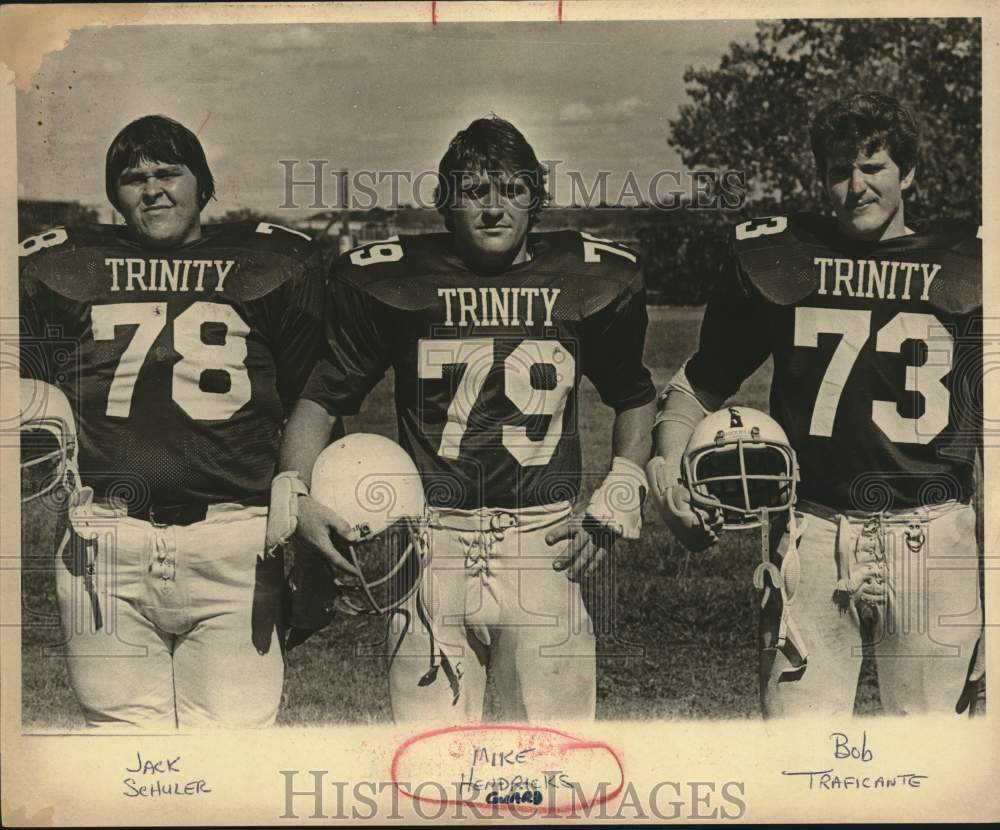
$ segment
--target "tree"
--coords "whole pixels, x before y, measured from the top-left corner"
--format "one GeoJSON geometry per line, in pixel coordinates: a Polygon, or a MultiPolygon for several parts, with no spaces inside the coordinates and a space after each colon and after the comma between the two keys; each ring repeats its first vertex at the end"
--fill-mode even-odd
{"type": "Polygon", "coordinates": [[[981,27],[979,19],[898,19],[780,20],[759,23],[755,45],[733,43],[717,69],[688,69],[685,74],[691,103],[681,106],[679,117],[671,123],[670,141],[688,166],[746,170],[751,201],[770,198],[790,209],[823,209],[808,143],[807,127],[815,111],[852,88],[880,90],[898,98],[914,112],[921,130],[916,185],[908,197],[908,207],[923,220],[945,216],[978,220],[981,215],[981,27]]]}
{"type": "Polygon", "coordinates": [[[689,68],[685,73],[690,102],[681,106],[667,139],[690,169],[739,170],[746,175],[746,203],[738,210],[652,212],[653,220],[640,234],[646,258],[646,274],[651,296],[664,303],[704,303],[723,262],[725,227],[754,215],[803,210],[825,211],[827,206],[816,178],[807,129],[814,112],[849,89],[874,89],[895,96],[913,111],[921,131],[915,185],[906,195],[909,221],[930,221],[945,217],[981,221],[981,26],[978,19],[899,19],[780,20],[759,23],[754,43],[732,43],[716,69],[689,68]]]}

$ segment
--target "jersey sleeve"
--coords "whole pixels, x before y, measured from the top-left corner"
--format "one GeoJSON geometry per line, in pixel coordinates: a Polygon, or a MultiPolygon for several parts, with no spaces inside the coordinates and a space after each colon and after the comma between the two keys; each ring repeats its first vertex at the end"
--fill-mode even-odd
{"type": "Polygon", "coordinates": [[[44,324],[33,288],[22,276],[20,283],[19,302],[20,306],[19,321],[19,361],[21,377],[47,382],[51,382],[50,373],[42,352],[44,324]]]}
{"type": "Polygon", "coordinates": [[[284,307],[277,323],[277,329],[273,335],[272,346],[276,367],[276,381],[279,395],[287,412],[302,392],[312,369],[322,354],[324,337],[325,280],[318,252],[308,263],[301,273],[286,282],[283,293],[284,307]]]}
{"type": "Polygon", "coordinates": [[[610,303],[583,320],[582,373],[592,381],[604,403],[619,412],[644,405],[655,398],[655,390],[650,373],[642,361],[648,320],[641,270],[627,287],[610,303]]]}
{"type": "Polygon", "coordinates": [[[366,396],[384,375],[390,363],[388,332],[380,323],[380,308],[376,300],[360,286],[346,278],[335,265],[331,275],[327,312],[325,346],[322,357],[315,365],[301,396],[319,403],[332,415],[345,416],[357,414],[366,396]]]}
{"type": "Polygon", "coordinates": [[[66,331],[64,327],[68,315],[62,315],[63,323],[59,325],[49,321],[60,319],[53,305],[53,296],[42,280],[37,277],[38,261],[46,255],[40,251],[27,256],[23,256],[19,264],[19,376],[49,383],[60,381],[57,365],[61,363],[60,354],[64,357],[75,349],[80,335],[79,331],[66,331]]]}
{"type": "Polygon", "coordinates": [[[694,389],[715,395],[724,400],[736,393],[742,384],[769,356],[771,348],[766,319],[766,302],[754,288],[744,271],[735,247],[735,238],[731,235],[727,260],[717,289],[707,304],[701,326],[697,350],[686,365],[687,378],[694,389]]]}

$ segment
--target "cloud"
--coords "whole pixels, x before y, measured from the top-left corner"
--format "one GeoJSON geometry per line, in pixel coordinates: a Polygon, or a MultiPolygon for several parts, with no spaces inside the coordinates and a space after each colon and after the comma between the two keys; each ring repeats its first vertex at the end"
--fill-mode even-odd
{"type": "Polygon", "coordinates": [[[292,50],[314,49],[326,47],[328,45],[326,40],[318,29],[313,27],[301,25],[280,28],[270,31],[258,40],[258,46],[266,52],[284,52],[292,50]]]}
{"type": "MultiPolygon", "coordinates": [[[[368,58],[363,55],[345,51],[339,38],[327,27],[300,25],[272,29],[257,39],[256,45],[263,53],[280,57],[281,59],[292,58],[303,67],[311,71],[320,71],[332,69],[344,69],[362,67],[369,63],[368,58]]],[[[245,47],[234,44],[234,49],[242,55],[245,47]]]]}
{"type": "Polygon", "coordinates": [[[559,109],[557,117],[560,122],[566,124],[601,124],[610,122],[617,123],[649,114],[653,109],[648,102],[636,96],[628,96],[621,99],[592,104],[582,101],[573,101],[565,104],[559,109]]]}
{"type": "Polygon", "coordinates": [[[105,56],[100,56],[95,60],[89,61],[85,61],[85,66],[81,69],[89,77],[112,77],[119,76],[125,73],[126,67],[123,61],[113,57],[105,56]]]}
{"type": "Polygon", "coordinates": [[[558,117],[561,121],[573,123],[577,123],[590,120],[593,116],[593,109],[585,103],[577,101],[566,104],[560,109],[558,117]]]}

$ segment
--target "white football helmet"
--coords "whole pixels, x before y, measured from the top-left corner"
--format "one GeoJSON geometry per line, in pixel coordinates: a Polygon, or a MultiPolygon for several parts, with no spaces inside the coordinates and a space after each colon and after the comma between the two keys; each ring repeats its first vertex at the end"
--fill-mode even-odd
{"type": "Polygon", "coordinates": [[[700,422],[691,435],[683,456],[682,471],[693,505],[700,508],[721,510],[725,528],[732,529],[758,527],[763,514],[794,509],[798,476],[796,456],[782,427],[768,415],[755,409],[737,406],[723,409],[709,415],[700,422]]]}
{"type": "Polygon", "coordinates": [[[331,509],[351,525],[361,540],[349,546],[348,557],[363,576],[357,586],[341,581],[344,590],[339,603],[344,610],[355,612],[386,613],[404,604],[419,587],[424,565],[429,561],[426,504],[421,478],[412,460],[400,446],[390,439],[374,434],[354,433],[332,443],[317,458],[312,471],[311,494],[315,500],[331,509]]]}
{"type": "Polygon", "coordinates": [[[20,432],[22,487],[21,502],[27,503],[63,486],[71,492],[79,488],[76,423],[70,404],[63,392],[51,384],[22,377],[20,381],[20,432]]]}

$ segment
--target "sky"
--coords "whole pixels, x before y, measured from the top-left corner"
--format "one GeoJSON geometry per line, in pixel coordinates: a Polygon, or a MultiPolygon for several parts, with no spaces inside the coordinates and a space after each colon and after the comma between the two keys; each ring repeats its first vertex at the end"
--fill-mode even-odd
{"type": "MultiPolygon", "coordinates": [[[[103,177],[104,153],[118,129],[139,116],[157,112],[177,119],[199,134],[217,182],[217,198],[205,216],[243,207],[296,218],[310,212],[312,188],[296,188],[292,197],[301,210],[287,208],[284,159],[304,162],[293,169],[296,178],[312,177],[306,159],[325,160],[320,203],[337,207],[339,198],[332,171],[344,168],[367,183],[367,171],[399,171],[414,179],[422,171],[433,171],[453,135],[474,119],[493,112],[515,123],[544,161],[555,162],[555,201],[562,205],[574,201],[568,171],[576,171],[588,188],[601,170],[610,171],[609,196],[615,197],[628,170],[645,190],[658,170],[685,170],[675,150],[668,145],[669,122],[687,98],[683,76],[687,66],[715,67],[731,41],[753,39],[753,21],[648,21],[587,23],[369,24],[96,27],[75,31],[65,48],[46,57],[30,91],[17,93],[18,191],[21,198],[75,200],[107,209],[103,177]]],[[[370,202],[392,207],[388,176],[370,202]]],[[[401,202],[412,201],[413,192],[398,175],[401,202]]],[[[433,183],[427,175],[418,194],[427,200],[433,183]]]]}

